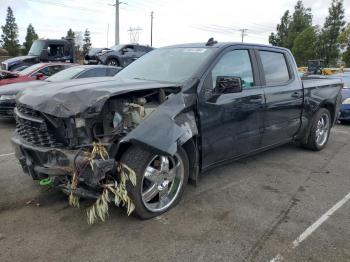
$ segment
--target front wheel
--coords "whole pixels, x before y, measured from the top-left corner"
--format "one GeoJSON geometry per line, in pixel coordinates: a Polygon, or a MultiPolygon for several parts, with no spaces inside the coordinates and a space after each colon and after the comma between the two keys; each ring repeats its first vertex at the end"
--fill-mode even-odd
{"type": "Polygon", "coordinates": [[[113,58],[112,58],[108,60],[107,65],[112,66],[119,66],[119,64],[117,60],[113,58]]]}
{"type": "Polygon", "coordinates": [[[329,110],[325,108],[321,108],[315,115],[313,119],[312,125],[310,129],[310,131],[308,135],[307,143],[303,144],[303,146],[307,148],[315,151],[319,151],[323,149],[325,146],[328,140],[330,133],[332,123],[331,122],[331,118],[329,110]]]}
{"type": "Polygon", "coordinates": [[[159,215],[169,210],[179,202],[186,186],[189,174],[189,167],[188,158],[186,152],[180,147],[174,156],[168,156],[156,155],[137,147],[131,146],[122,157],[121,162],[125,164],[135,171],[137,179],[136,180],[136,187],[128,183],[127,188],[130,197],[133,201],[135,205],[135,211],[136,215],[143,219],[148,219],[159,215]]]}

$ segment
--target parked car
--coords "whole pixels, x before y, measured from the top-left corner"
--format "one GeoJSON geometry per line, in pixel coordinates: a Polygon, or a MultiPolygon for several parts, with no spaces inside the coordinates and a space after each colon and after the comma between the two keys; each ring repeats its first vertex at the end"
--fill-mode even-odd
{"type": "Polygon", "coordinates": [[[343,75],[342,78],[344,83],[344,87],[342,90],[342,104],[340,108],[339,121],[343,123],[350,122],[350,75],[343,75]]]}
{"type": "Polygon", "coordinates": [[[55,63],[39,63],[26,68],[21,71],[17,72],[17,71],[12,72],[10,71],[0,70],[0,86],[21,82],[25,82],[37,80],[42,80],[58,72],[73,66],[77,64],[55,63]]]}
{"type": "Polygon", "coordinates": [[[1,63],[1,70],[13,71],[20,67],[30,66],[42,62],[65,62],[74,63],[76,62],[75,53],[74,41],[69,39],[43,39],[34,41],[27,55],[25,56],[20,56],[12,58],[6,60],[1,63]]]}
{"type": "Polygon", "coordinates": [[[145,54],[149,52],[154,49],[152,47],[135,44],[129,44],[127,45],[117,45],[110,47],[112,48],[103,49],[99,52],[95,54],[96,59],[101,63],[107,65],[111,65],[121,67],[125,67],[131,63],[145,54]]]}
{"type": "Polygon", "coordinates": [[[87,65],[83,66],[74,66],[59,72],[52,76],[47,78],[42,81],[34,81],[22,83],[17,83],[5,86],[0,89],[0,119],[9,118],[13,118],[13,112],[16,103],[15,98],[18,93],[25,90],[29,88],[39,87],[43,86],[45,89],[47,84],[61,82],[73,79],[89,78],[94,77],[109,77],[113,76],[120,71],[120,68],[110,66],[98,65],[87,65]]]}
{"type": "Polygon", "coordinates": [[[315,151],[321,150],[326,146],[332,127],[336,121],[341,101],[342,81],[335,79],[313,79],[301,81],[296,64],[290,50],[270,46],[235,43],[218,43],[212,39],[206,43],[178,45],[157,49],[145,55],[121,71],[112,79],[85,80],[51,84],[39,90],[26,90],[17,97],[16,121],[17,128],[12,140],[17,157],[25,172],[34,178],[53,181],[51,185],[73,196],[98,199],[107,187],[113,187],[118,184],[126,166],[136,174],[136,183],[127,183],[127,193],[134,205],[136,215],[144,219],[154,217],[167,211],[179,202],[188,180],[197,181],[199,173],[224,163],[260,152],[293,141],[299,141],[301,145],[315,151]],[[98,152],[103,152],[102,148],[108,151],[91,164],[85,160],[98,152]],[[70,186],[73,178],[75,187],[70,186]],[[71,171],[78,170],[78,176],[71,171]],[[99,148],[92,142],[98,142],[99,148]]]}
{"type": "Polygon", "coordinates": [[[100,53],[104,50],[109,48],[91,48],[88,53],[88,54],[85,55],[84,60],[84,64],[93,65],[95,65],[99,63],[99,61],[97,59],[96,54],[100,53]]]}

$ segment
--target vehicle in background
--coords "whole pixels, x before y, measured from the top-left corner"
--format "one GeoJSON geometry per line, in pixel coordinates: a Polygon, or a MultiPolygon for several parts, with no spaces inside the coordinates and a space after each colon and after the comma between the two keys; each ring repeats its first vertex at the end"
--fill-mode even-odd
{"type": "Polygon", "coordinates": [[[179,202],[188,180],[197,181],[199,173],[224,163],[244,157],[294,141],[311,150],[320,151],[326,146],[332,128],[337,119],[341,100],[341,90],[343,83],[337,79],[300,79],[295,61],[290,51],[280,47],[238,43],[219,43],[211,39],[207,43],[187,44],[157,49],[145,55],[119,72],[114,78],[82,81],[67,81],[59,84],[54,83],[38,90],[26,90],[17,96],[16,119],[16,131],[12,139],[15,153],[25,172],[37,180],[50,181],[52,186],[60,189],[66,194],[78,197],[100,199],[107,185],[114,189],[125,177],[125,173],[136,174],[134,182],[126,183],[127,193],[135,207],[134,212],[143,219],[154,217],[167,211],[179,202]],[[92,155],[107,150],[91,161],[92,155]]]}
{"type": "Polygon", "coordinates": [[[20,56],[12,58],[6,60],[1,63],[1,70],[13,71],[20,67],[33,65],[42,62],[63,62],[74,63],[76,62],[75,53],[74,41],[69,39],[46,39],[44,40],[38,40],[34,41],[27,55],[25,56],[20,56]]]}
{"type": "Polygon", "coordinates": [[[104,50],[109,48],[91,48],[88,53],[84,58],[84,64],[91,65],[95,65],[99,63],[98,58],[97,60],[96,54],[100,53],[104,50]]]}
{"type": "Polygon", "coordinates": [[[116,75],[120,70],[120,68],[110,66],[98,65],[83,65],[81,66],[74,66],[59,72],[53,76],[49,77],[42,81],[34,81],[22,83],[17,83],[1,87],[0,90],[0,119],[9,118],[13,118],[13,110],[15,107],[15,98],[18,93],[25,90],[29,88],[34,88],[44,86],[50,83],[55,82],[60,82],[69,80],[74,79],[89,78],[94,77],[110,77],[116,75]]]}
{"type": "Polygon", "coordinates": [[[140,45],[136,44],[129,44],[125,45],[116,45],[109,48],[103,49],[99,52],[95,54],[96,59],[102,64],[116,66],[121,67],[125,67],[131,63],[145,54],[153,50],[153,48],[149,46],[140,45]]]}
{"type": "Polygon", "coordinates": [[[0,70],[0,86],[21,82],[25,82],[37,80],[42,80],[72,66],[76,66],[78,64],[60,63],[39,63],[26,68],[19,72],[15,71],[10,71],[0,70]]]}
{"type": "Polygon", "coordinates": [[[344,86],[342,90],[342,104],[340,108],[340,113],[338,119],[341,123],[350,123],[350,74],[343,74],[342,77],[344,84],[344,86]]]}
{"type": "Polygon", "coordinates": [[[308,62],[307,73],[311,75],[321,75],[323,74],[324,64],[324,60],[320,59],[315,59],[317,60],[309,60],[308,62]]]}

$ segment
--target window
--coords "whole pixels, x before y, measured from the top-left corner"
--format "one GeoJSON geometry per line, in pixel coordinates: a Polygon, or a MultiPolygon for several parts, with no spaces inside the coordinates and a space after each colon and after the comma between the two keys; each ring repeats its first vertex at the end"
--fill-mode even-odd
{"type": "Polygon", "coordinates": [[[64,50],[64,45],[54,44],[50,44],[48,47],[48,56],[50,59],[61,58],[63,57],[65,53],[64,50]]]}
{"type": "Polygon", "coordinates": [[[51,65],[53,66],[48,66],[41,69],[33,75],[39,74],[37,73],[41,73],[45,75],[45,76],[49,76],[53,75],[58,72],[64,69],[65,69],[65,67],[61,65],[51,65]]]}
{"type": "Polygon", "coordinates": [[[280,85],[285,83],[289,81],[290,77],[285,57],[282,53],[266,51],[260,51],[260,56],[262,61],[263,67],[265,73],[266,85],[280,85]]]}
{"type": "Polygon", "coordinates": [[[106,76],[106,68],[93,68],[95,69],[91,69],[85,72],[78,76],[78,78],[84,78],[95,77],[99,77],[106,76]]]}
{"type": "Polygon", "coordinates": [[[107,71],[107,76],[113,76],[117,74],[121,69],[116,67],[114,68],[108,68],[107,71]]]}
{"type": "Polygon", "coordinates": [[[242,81],[242,88],[246,88],[253,87],[254,85],[253,71],[252,70],[251,62],[248,50],[235,50],[225,54],[215,66],[212,71],[212,81],[213,85],[212,88],[214,89],[216,84],[216,80],[218,76],[225,76],[240,77],[242,81]]]}

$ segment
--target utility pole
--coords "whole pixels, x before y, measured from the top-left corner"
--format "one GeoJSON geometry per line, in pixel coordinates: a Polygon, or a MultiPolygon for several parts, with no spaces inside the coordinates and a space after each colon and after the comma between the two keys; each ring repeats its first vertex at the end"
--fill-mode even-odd
{"type": "Polygon", "coordinates": [[[119,45],[119,7],[120,3],[119,0],[116,0],[115,7],[116,8],[115,13],[115,45],[119,45]]]}
{"type": "Polygon", "coordinates": [[[247,35],[245,32],[249,30],[247,29],[241,29],[239,30],[241,33],[241,40],[243,44],[244,40],[244,36],[248,36],[247,35]]]}
{"type": "Polygon", "coordinates": [[[109,22],[107,25],[107,46],[106,46],[108,49],[109,45],[109,22]]]}
{"type": "Polygon", "coordinates": [[[154,13],[152,10],[151,15],[151,48],[153,45],[153,17],[154,19],[153,15],[154,13]]]}

